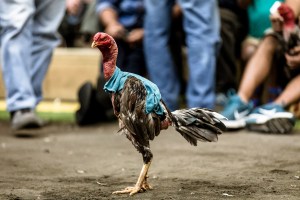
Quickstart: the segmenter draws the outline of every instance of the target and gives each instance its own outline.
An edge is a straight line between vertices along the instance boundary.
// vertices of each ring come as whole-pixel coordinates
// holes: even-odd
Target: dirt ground
[[[269,135],[240,131],[226,133],[220,136],[218,143],[201,143],[196,147],[192,147],[178,134],[171,128],[165,131],[150,144],[154,157],[149,173],[149,182],[155,189],[129,197],[125,195],[112,195],[113,191],[122,189],[128,186],[133,186],[142,167],[142,160],[141,156],[124,136],[116,134],[118,127],[116,123],[101,124],[96,126],[82,128],[68,124],[51,124],[38,133],[37,137],[17,137],[11,134],[8,122],[0,122],[0,199],[48,199],[69,200],[86,199],[152,199],[156,200],[193,199],[300,199],[300,133],[296,131],[289,135]]]

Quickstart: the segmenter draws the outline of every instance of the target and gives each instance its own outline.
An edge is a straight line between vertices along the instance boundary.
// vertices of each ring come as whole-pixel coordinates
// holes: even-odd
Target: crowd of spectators
[[[145,11],[144,24],[139,26],[143,33],[144,47],[144,53],[147,70],[147,74],[143,74],[157,84],[167,105],[173,110],[182,107],[179,102],[182,91],[186,101],[183,106],[190,107],[200,106],[215,109],[219,102],[223,106],[221,113],[229,119],[224,122],[229,130],[247,127],[251,130],[263,132],[277,132],[282,133],[291,132],[295,122],[295,116],[288,110],[290,105],[297,102],[299,98],[297,94],[288,88],[294,88],[297,83],[297,60],[295,61],[298,48],[293,46],[288,51],[284,45],[290,42],[287,36],[283,37],[285,30],[284,26],[276,30],[276,23],[284,23],[283,14],[277,11],[280,4],[273,0],[264,1],[260,0],[245,1],[233,0],[227,0],[211,1],[207,4],[200,1],[186,3],[181,1],[164,1],[159,3],[149,0],[145,0],[141,11]],[[116,27],[108,29],[107,22],[102,20],[98,8],[96,14],[99,18],[105,32],[110,33],[118,41],[131,31],[121,26],[115,21],[108,21]],[[101,1],[97,3],[114,11],[115,19],[122,21],[122,17],[118,18],[120,14],[125,14],[130,1]],[[174,47],[181,49],[177,55],[182,54],[181,50],[185,49],[185,60],[180,59],[179,62],[185,61],[184,65],[176,64],[176,56],[172,47],[174,32],[181,32],[178,45]],[[294,17],[292,21],[297,21],[297,11],[295,1],[287,1],[280,5],[287,6]],[[182,22],[177,30],[172,29],[173,18],[179,14]],[[185,81],[181,81],[183,71],[188,71],[184,76]],[[178,66],[185,66],[185,70],[178,69]],[[131,5],[130,15],[135,12]],[[126,69],[131,72],[140,73],[132,69]],[[220,101],[219,96],[224,97]],[[272,110],[272,114],[266,113]],[[292,50],[293,54],[287,52]],[[119,32],[119,37],[115,32]],[[199,47],[204,50],[199,51]]]
[[[22,22],[10,20],[6,17],[17,13],[0,14],[1,24],[2,63],[6,86],[8,90],[7,97],[8,109],[12,117],[12,127],[16,129],[22,129],[30,123],[41,128],[42,124],[35,114],[35,107],[42,98],[41,84],[52,55],[52,50],[56,44],[53,39],[57,29],[62,37],[61,47],[71,48],[76,47],[82,48],[89,47],[93,35],[100,30],[113,36],[117,43],[119,50],[117,64],[122,70],[135,73],[146,77],[157,84],[168,107],[172,110],[184,107],[203,107],[215,109],[221,104],[221,112],[228,120],[224,121],[229,130],[242,128],[262,132],[290,133],[295,125],[295,116],[288,108],[299,101],[300,95],[296,89],[299,84],[300,51],[298,29],[299,3],[294,0],[279,1],[271,0],[200,0],[182,1],[169,0],[164,1],[142,0],[66,0],[66,5],[61,5],[58,13],[51,13],[59,4],[54,1],[45,7],[33,3],[27,6],[33,11],[27,15]],[[8,70],[10,65],[16,65],[15,60],[10,64],[10,46],[15,39],[25,40],[34,44],[39,41],[26,40],[28,32],[23,32],[22,26],[35,34],[51,40],[44,67],[36,66],[34,71],[25,71],[31,66],[25,66],[26,70],[22,69],[22,74],[26,74],[26,80],[13,78],[21,73],[13,70]],[[30,29],[39,24],[35,16],[47,16],[47,13],[57,17],[51,21],[45,21],[47,33],[38,28]],[[17,6],[7,1],[1,1],[0,6],[3,11],[8,11],[9,6]],[[99,63],[99,78],[97,88],[101,88],[104,84],[101,71],[101,63]],[[88,94],[92,92],[81,92],[85,90],[97,91],[90,85],[80,87],[81,93]],[[109,97],[104,95],[93,101],[103,105]],[[31,53],[33,63],[40,63],[34,60],[37,51],[33,49]],[[90,114],[77,112],[81,120]],[[12,84],[12,80],[17,80],[27,84]],[[20,60],[24,54],[19,46]],[[13,88],[14,85],[25,85],[18,89]],[[10,22],[14,30],[8,28]],[[29,114],[27,121],[22,119]],[[36,81],[34,76],[40,73]],[[81,124],[90,124],[88,120]],[[92,106],[86,103],[81,106]],[[107,106],[106,112],[112,106]],[[28,93],[24,88],[28,86]],[[98,120],[91,120],[94,124]],[[36,69],[42,69],[41,73]]]

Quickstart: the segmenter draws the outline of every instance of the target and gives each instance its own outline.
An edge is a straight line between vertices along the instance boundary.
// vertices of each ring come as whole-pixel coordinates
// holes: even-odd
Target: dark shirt
[[[139,28],[143,27],[144,8],[143,1],[144,0],[97,0],[96,7],[96,12],[98,13],[102,12],[105,8],[110,8],[115,9],[118,14],[119,18],[119,22],[127,29]]]
[[[241,9],[237,3],[237,0],[218,0],[219,7],[221,8],[225,8],[230,10],[236,13],[237,14],[241,12]]]

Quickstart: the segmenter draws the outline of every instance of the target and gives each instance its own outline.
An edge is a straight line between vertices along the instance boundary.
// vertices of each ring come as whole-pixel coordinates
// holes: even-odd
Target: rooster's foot
[[[137,186],[133,187],[128,187],[123,190],[113,192],[112,194],[124,194],[129,193],[130,195],[131,196],[137,193],[145,191],[144,190],[144,188]]]
[[[146,190],[150,190],[154,188],[150,185],[149,185],[147,181],[144,181],[142,185],[142,189],[146,191]]]
[[[145,192],[145,191],[153,189],[152,186],[151,186],[145,181],[144,181],[141,187],[137,186],[133,187],[127,187],[123,190],[113,192],[112,194],[124,194],[129,193],[130,195],[131,196],[137,193],[141,192]]]

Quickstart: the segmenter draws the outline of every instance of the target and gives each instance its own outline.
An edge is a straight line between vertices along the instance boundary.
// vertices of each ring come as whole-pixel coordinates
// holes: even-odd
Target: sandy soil
[[[172,128],[164,132],[151,143],[154,158],[149,174],[149,182],[155,189],[129,197],[127,195],[111,195],[113,191],[134,185],[142,165],[142,160],[141,156],[124,136],[116,134],[118,128],[116,123],[104,124],[97,126],[82,128],[71,125],[50,125],[38,133],[37,137],[17,137],[13,136],[6,122],[0,122],[0,199],[57,199],[61,200],[68,199],[153,199],[157,200],[190,199],[300,199],[300,133],[296,131],[290,135],[266,135],[244,131],[222,134],[217,143],[202,143],[197,147],[192,147],[177,133]]]

